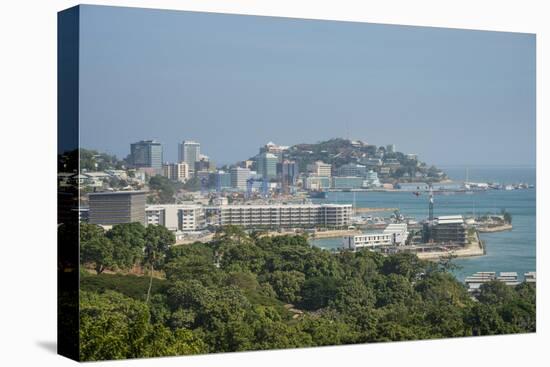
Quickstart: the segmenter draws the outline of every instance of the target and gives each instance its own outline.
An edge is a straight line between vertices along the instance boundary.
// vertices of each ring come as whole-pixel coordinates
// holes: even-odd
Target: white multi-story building
[[[346,236],[343,237],[343,248],[346,249],[355,250],[359,248],[371,248],[371,249],[383,246],[395,246],[404,245],[408,236],[407,223],[399,223],[397,224],[389,224],[383,231],[366,233],[360,235]]]
[[[350,225],[352,213],[352,204],[290,204],[288,205],[278,204],[272,205],[229,205],[221,206],[217,209],[219,213],[218,218],[218,225],[236,225],[246,227],[264,227],[283,228],[304,227],[308,228],[319,227],[346,227]]]
[[[332,173],[332,166],[329,164],[325,163],[321,161],[315,161],[317,162],[308,165],[307,168],[308,172],[312,173],[312,175],[316,176],[331,177]]]
[[[230,170],[231,187],[242,190],[246,190],[247,186],[247,180],[251,177],[251,173],[250,169],[246,168],[238,167],[232,167]]]
[[[157,205],[151,205],[146,207],[146,224],[161,225],[172,231],[198,231],[205,227],[205,219],[202,205],[162,204]]]
[[[163,165],[163,172],[164,176],[170,179],[175,181],[184,182],[188,179],[190,174],[189,171],[189,167],[188,163],[184,162],[178,163],[171,163]]]
[[[195,163],[199,161],[201,156],[200,149],[200,143],[190,140],[186,140],[179,144],[179,151],[178,157],[179,162],[186,162],[188,165],[188,169],[191,175],[194,175]]]

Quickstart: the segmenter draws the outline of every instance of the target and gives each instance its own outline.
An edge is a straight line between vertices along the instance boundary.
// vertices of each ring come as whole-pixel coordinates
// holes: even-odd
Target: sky
[[[246,159],[258,153],[259,147],[270,141],[283,145],[317,142],[337,137],[360,140],[375,145],[395,144],[398,151],[418,154],[421,160],[438,165],[472,165],[535,166],[535,35],[527,34],[315,20],[95,6],[82,6],[80,25],[80,146],[124,157],[129,154],[130,143],[153,138],[164,144],[164,161],[176,161],[179,141],[194,140],[201,142],[201,152],[219,164]]]

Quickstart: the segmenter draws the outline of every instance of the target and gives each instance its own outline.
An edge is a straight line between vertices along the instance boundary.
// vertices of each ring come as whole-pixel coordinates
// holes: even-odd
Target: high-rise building
[[[396,153],[396,148],[395,144],[390,144],[386,145],[386,153]]]
[[[200,143],[190,140],[186,140],[179,144],[179,162],[187,162],[190,172],[194,173],[195,166],[195,162],[199,161],[201,157],[200,150]]]
[[[145,209],[146,193],[143,191],[120,191],[116,192],[111,192],[89,193],[89,221],[91,224],[110,225],[125,223],[139,222],[146,225]]]
[[[131,157],[134,167],[139,168],[150,168],[161,169],[163,160],[163,152],[162,145],[154,140],[143,140],[138,142],[131,144]]]
[[[232,187],[238,189],[242,190],[246,190],[247,186],[247,180],[250,178],[251,172],[248,168],[234,167],[233,166],[230,170],[231,184]]]
[[[189,165],[185,162],[178,163],[168,163],[163,165],[163,175],[168,178],[174,181],[185,182],[189,177]]]
[[[332,173],[332,166],[321,161],[315,161],[317,162],[308,165],[307,168],[308,172],[312,173],[315,176],[331,177]]]
[[[259,154],[256,158],[256,164],[257,172],[265,179],[273,179],[277,177],[277,169],[278,157],[271,153],[266,152]]]
[[[277,174],[281,179],[281,183],[285,186],[292,186],[296,185],[296,183],[299,173],[299,169],[297,164],[295,161],[285,160],[281,163],[277,164]]]
[[[232,187],[231,180],[231,174],[222,170],[218,170],[217,172],[213,173],[210,174],[210,186],[216,188],[216,190],[221,190],[225,189],[230,188]]]

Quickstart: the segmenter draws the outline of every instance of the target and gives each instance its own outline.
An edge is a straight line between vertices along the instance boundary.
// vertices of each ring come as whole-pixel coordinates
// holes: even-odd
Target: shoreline
[[[481,233],[490,233],[508,231],[512,230],[513,228],[512,224],[503,224],[505,225],[501,225],[488,227],[479,226],[477,230]]]
[[[457,258],[461,258],[478,257],[486,255],[485,247],[484,242],[480,240],[477,232],[476,231],[475,240],[469,243],[462,248],[454,250],[447,251],[429,252],[421,252],[416,254],[419,259],[426,260],[438,260],[444,257],[450,256],[454,256]]]

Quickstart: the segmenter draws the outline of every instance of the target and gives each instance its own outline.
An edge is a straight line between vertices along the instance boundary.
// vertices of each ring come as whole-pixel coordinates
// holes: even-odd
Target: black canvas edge
[[[57,353],[73,360],[79,360],[79,229],[79,189],[78,180],[72,180],[69,185],[61,185],[58,177],[57,210],[58,221],[57,234]],[[58,91],[57,96],[58,128],[57,135],[58,139],[57,146],[58,175],[78,173],[79,159],[79,40],[80,6],[75,6],[58,13],[57,20],[57,81]]]

